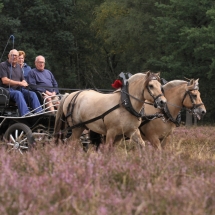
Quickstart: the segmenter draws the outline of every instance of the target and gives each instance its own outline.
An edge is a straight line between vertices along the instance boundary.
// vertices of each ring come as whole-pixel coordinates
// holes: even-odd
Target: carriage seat
[[[10,98],[9,91],[2,87],[0,87],[0,106],[5,106],[5,107],[9,105]]]
[[[36,94],[41,105],[43,105],[44,99],[41,92],[39,91],[34,91]]]
[[[4,107],[11,106],[17,106],[15,101],[14,100],[10,98],[10,95],[8,90],[2,87],[0,87],[0,104],[1,108],[3,105]]]

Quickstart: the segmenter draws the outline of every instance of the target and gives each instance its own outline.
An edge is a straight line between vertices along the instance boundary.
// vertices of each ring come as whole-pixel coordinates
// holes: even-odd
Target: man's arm
[[[59,93],[58,86],[58,84],[53,74],[51,73],[52,80],[52,84],[55,89],[53,90],[57,93]]]
[[[29,84],[32,89],[32,90],[36,91],[45,92],[45,89],[40,87],[39,86],[37,83],[36,79],[37,77],[35,75],[33,70],[29,71],[28,75],[28,79],[27,79]]]
[[[25,80],[19,81],[15,81],[10,79],[6,77],[2,77],[1,79],[3,84],[6,85],[16,86],[20,86],[24,87],[28,86],[28,84]]]

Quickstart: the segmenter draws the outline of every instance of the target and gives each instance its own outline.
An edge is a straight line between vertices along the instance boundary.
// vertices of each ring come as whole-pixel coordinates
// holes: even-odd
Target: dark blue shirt
[[[50,92],[56,91],[54,92],[59,93],[57,81],[55,79],[53,75],[50,70],[45,69],[42,71],[40,71],[35,68],[31,70],[30,70],[28,74],[27,78],[29,85],[35,85],[33,86],[29,86],[33,89],[41,92],[45,92],[46,90]],[[55,88],[50,88],[50,87],[54,87]],[[42,87],[37,87],[40,86]]]
[[[0,86],[6,88],[10,87],[9,86],[4,84],[3,84],[1,79],[4,77],[6,77],[12,80],[16,81],[20,81],[20,82],[25,79],[24,78],[22,70],[19,64],[18,63],[13,67],[9,61],[5,61],[5,62],[0,63]],[[14,89],[18,88],[18,86],[10,86],[11,87]]]

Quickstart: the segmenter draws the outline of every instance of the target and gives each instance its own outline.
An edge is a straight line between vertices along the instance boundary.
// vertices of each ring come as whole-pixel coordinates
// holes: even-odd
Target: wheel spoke
[[[24,133],[23,131],[22,131],[19,136],[19,139],[21,139]]]
[[[22,142],[27,142],[27,138],[24,138],[24,139],[20,141],[20,144],[24,143]]]
[[[6,140],[8,140],[9,143],[7,143],[9,151],[15,150],[22,154],[30,148],[29,145],[33,143],[34,138],[33,138],[31,129],[26,125],[23,123],[15,123],[8,128],[4,135]]]
[[[22,151],[19,149],[19,152],[23,155]]]
[[[10,134],[10,139],[15,143],[16,142],[12,134]]]
[[[13,148],[11,148],[8,152],[8,153],[12,151],[13,150],[15,149]]]
[[[15,137],[17,141],[18,135],[18,130],[16,128],[15,133]]]
[[[13,143],[7,143],[7,145],[12,146],[16,145]]]
[[[20,146],[21,149],[28,149],[28,147],[26,146]]]

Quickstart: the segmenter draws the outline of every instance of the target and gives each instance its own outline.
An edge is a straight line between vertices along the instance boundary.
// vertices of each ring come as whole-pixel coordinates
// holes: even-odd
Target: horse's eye
[[[192,95],[192,96],[195,100],[197,97],[197,95]]]
[[[153,86],[152,84],[151,84],[149,84],[149,88],[151,88],[152,90]]]

